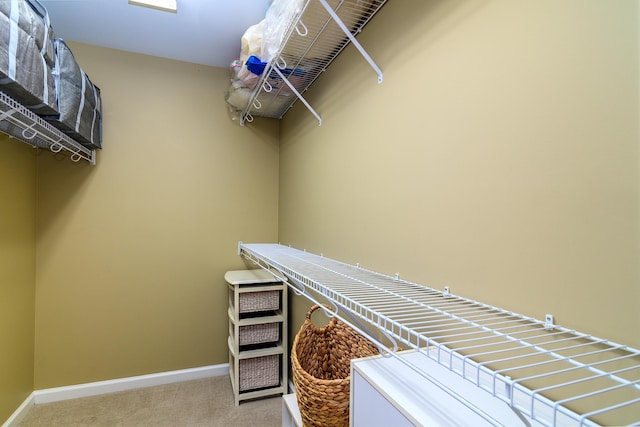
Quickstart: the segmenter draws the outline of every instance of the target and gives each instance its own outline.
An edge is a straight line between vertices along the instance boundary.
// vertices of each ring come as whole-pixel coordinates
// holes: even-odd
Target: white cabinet
[[[282,427],[303,427],[302,419],[299,410],[297,402],[297,398],[295,393],[291,393],[283,396],[282,401]]]
[[[286,393],[288,383],[287,334],[287,285],[265,270],[237,270],[227,272],[224,277],[228,285],[229,304],[228,313],[229,334],[228,338],[229,358],[229,372],[236,405],[243,400]]]
[[[495,425],[518,426],[526,425],[506,403],[493,396],[415,350],[397,353],[400,358],[379,356],[352,360],[351,408],[350,423],[351,427],[424,426],[491,426]],[[431,381],[419,374],[412,368],[403,362],[419,366],[430,375]],[[531,423],[533,427],[539,423]]]

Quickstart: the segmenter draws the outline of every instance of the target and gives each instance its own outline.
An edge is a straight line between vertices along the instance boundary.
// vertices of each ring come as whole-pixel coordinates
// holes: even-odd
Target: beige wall
[[[0,422],[4,422],[29,395],[33,389],[34,320],[35,258],[36,151],[29,146],[0,134],[0,384]]]
[[[37,255],[35,389],[96,381],[227,362],[227,296],[223,275],[226,270],[246,267],[236,253],[238,241],[274,241],[277,237],[278,161],[278,121],[262,121],[244,129],[229,119],[223,97],[229,77],[226,70],[138,55],[71,42],[76,59],[102,91],[103,109],[103,150],[98,153],[97,166],[57,159],[46,151],[38,160]]]
[[[351,46],[310,89],[306,97],[323,117],[322,126],[299,104],[283,120],[281,131],[279,241],[391,275],[399,272],[401,277],[439,289],[449,285],[454,293],[541,319],[550,312],[560,325],[640,348],[640,289],[639,136],[638,1],[604,2],[597,0],[515,2],[510,0],[440,1],[407,0],[387,3],[359,39],[386,74],[378,87],[375,74]],[[307,302],[293,300],[294,330],[299,327]]]

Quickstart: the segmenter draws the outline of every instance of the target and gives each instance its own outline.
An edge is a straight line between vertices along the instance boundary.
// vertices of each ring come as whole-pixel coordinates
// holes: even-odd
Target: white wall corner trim
[[[33,392],[27,398],[2,425],[2,427],[13,427],[18,425],[24,418],[28,412],[35,403],[35,397]]]
[[[229,369],[228,363],[159,373],[82,384],[52,388],[34,391],[35,404],[48,403],[65,400],[98,395],[147,387],[206,378],[228,375]]]

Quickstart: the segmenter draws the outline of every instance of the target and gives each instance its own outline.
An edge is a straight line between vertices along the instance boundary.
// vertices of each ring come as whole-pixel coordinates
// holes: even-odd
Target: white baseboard
[[[28,397],[14,412],[2,425],[2,427],[10,427],[17,426],[24,418],[28,412],[35,403],[35,398],[32,392]]]
[[[47,403],[77,398],[86,397],[115,392],[192,380],[227,375],[230,366],[226,363],[222,364],[151,374],[96,382],[38,390],[34,391],[35,404]]]

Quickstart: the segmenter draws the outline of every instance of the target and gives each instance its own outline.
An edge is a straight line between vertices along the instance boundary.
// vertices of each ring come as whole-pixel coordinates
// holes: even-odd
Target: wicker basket
[[[242,346],[260,344],[275,343],[279,341],[280,333],[279,323],[270,323],[260,324],[241,326],[239,329],[239,345]]]
[[[275,311],[280,309],[280,293],[279,289],[274,291],[251,292],[241,293],[239,297],[239,313],[252,313],[266,311]]]
[[[239,380],[239,388],[240,392],[261,388],[274,387],[280,385],[280,370],[279,355],[271,355],[245,359],[240,359],[239,364],[240,377]]]
[[[291,354],[293,377],[299,409],[305,427],[345,427],[349,425],[350,375],[350,361],[354,358],[376,355],[380,352],[375,345],[334,316],[325,327],[319,328],[311,321],[311,314],[321,306],[315,305],[309,311],[303,324],[294,341]]]

